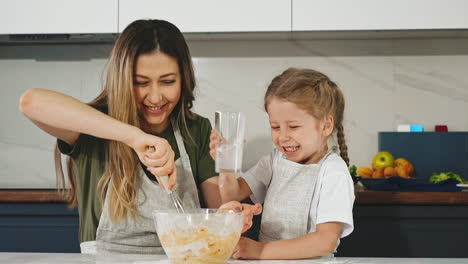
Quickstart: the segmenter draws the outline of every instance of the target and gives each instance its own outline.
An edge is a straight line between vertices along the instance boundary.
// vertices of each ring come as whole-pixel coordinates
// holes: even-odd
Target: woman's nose
[[[161,101],[162,100],[162,96],[161,89],[155,84],[151,86],[150,89],[148,96],[149,101],[153,103],[157,103]]]

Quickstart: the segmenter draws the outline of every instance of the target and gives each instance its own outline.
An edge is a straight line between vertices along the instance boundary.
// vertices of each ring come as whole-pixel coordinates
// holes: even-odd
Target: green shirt
[[[74,171],[76,178],[76,185],[78,206],[80,222],[80,241],[82,242],[95,240],[98,225],[102,210],[101,203],[97,189],[97,185],[104,172],[106,164],[107,140],[84,134],[81,134],[73,147],[58,139],[58,145],[61,152],[71,157],[74,163]],[[197,115],[195,120],[189,120],[187,124],[190,133],[196,145],[194,145],[190,139],[184,139],[184,143],[190,162],[195,181],[198,188],[199,194],[201,194],[200,184],[209,178],[215,176],[214,162],[209,153],[209,138],[211,130],[211,125],[208,119]],[[165,131],[158,136],[165,138],[170,144],[175,153],[175,159],[179,159],[180,155],[176,140],[171,125]],[[151,174],[147,176],[153,179],[155,178]],[[199,199],[203,206],[203,199]]]

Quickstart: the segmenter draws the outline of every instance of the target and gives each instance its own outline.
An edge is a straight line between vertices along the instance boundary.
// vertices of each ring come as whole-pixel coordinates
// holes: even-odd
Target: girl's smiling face
[[[176,59],[159,51],[155,51],[150,53],[140,55],[136,60],[133,80],[133,84],[137,106],[142,124],[142,128],[144,131],[158,134],[164,131],[170,125],[170,115],[179,101],[181,94],[181,78],[178,64]]]
[[[326,144],[326,140],[333,130],[333,119],[330,117],[323,121],[318,120],[306,111],[300,108],[295,104],[286,100],[275,97],[271,97],[269,101],[267,107],[271,128],[271,134],[273,142],[278,149],[287,156],[288,160],[303,164],[311,164],[318,163],[327,151]]]

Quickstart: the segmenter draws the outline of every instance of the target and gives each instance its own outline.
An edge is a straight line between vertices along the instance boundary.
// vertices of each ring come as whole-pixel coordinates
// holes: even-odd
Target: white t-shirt
[[[353,217],[352,212],[354,200],[354,185],[345,162],[338,154],[332,152],[323,162],[319,172],[319,176],[322,180],[318,201],[318,205],[316,209],[312,208],[309,209],[309,233],[316,231],[316,226],[311,226],[313,215],[311,210],[317,210],[316,217],[317,215],[316,224],[331,222],[340,222],[343,224],[341,238],[345,237],[353,231]],[[261,158],[257,164],[246,172],[240,176],[245,179],[252,192],[251,198],[253,202],[263,203],[273,174],[273,161],[278,158],[283,158],[284,154],[275,148],[271,153]],[[301,192],[301,190],[296,191]]]

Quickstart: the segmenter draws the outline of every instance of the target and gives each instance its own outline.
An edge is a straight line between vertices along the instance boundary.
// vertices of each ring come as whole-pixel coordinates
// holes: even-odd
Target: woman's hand
[[[237,212],[241,212],[244,211],[244,225],[242,230],[242,234],[243,233],[249,229],[252,225],[252,219],[254,215],[259,215],[262,211],[262,206],[258,203],[254,205],[246,204],[235,201],[231,201],[224,204],[220,206],[220,209],[228,209],[233,210]]]
[[[262,251],[263,251],[264,243],[255,241],[246,237],[241,237],[233,252],[232,257],[232,258],[237,259],[260,259]]]
[[[174,158],[175,158],[175,154],[167,140],[144,132],[140,130],[138,134],[133,136],[132,139],[128,144],[137,154],[140,160],[148,169],[152,174],[156,176],[161,187],[170,189],[174,188],[176,184],[177,174]],[[165,176],[169,176],[168,186],[164,186],[158,176]]]

